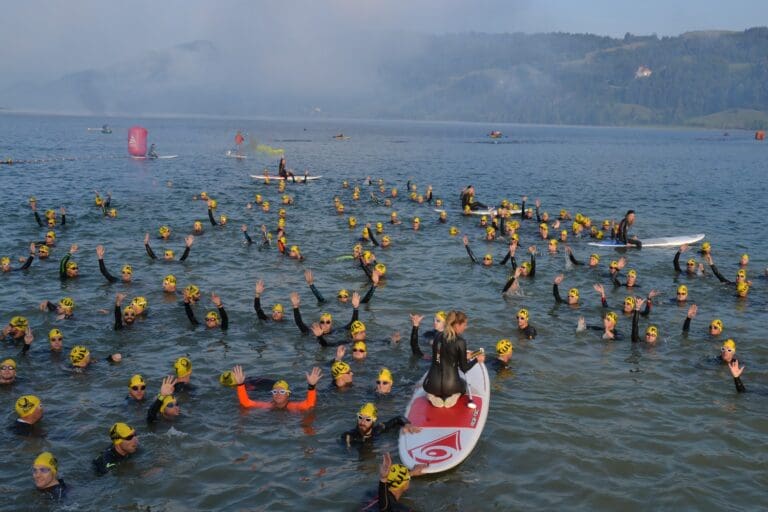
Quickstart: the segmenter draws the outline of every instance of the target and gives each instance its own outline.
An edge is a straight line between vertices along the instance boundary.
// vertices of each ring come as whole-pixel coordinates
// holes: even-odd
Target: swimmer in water
[[[36,489],[42,493],[46,494],[51,500],[59,501],[65,498],[67,493],[67,486],[63,479],[58,476],[59,468],[57,459],[49,452],[43,452],[36,457],[33,463],[32,470],[33,479]]]
[[[105,250],[103,245],[97,245],[96,250],[100,271],[107,281],[111,283],[117,282],[119,279],[111,275],[105,266],[104,259]],[[133,270],[131,265],[125,263],[121,270],[121,282],[128,283],[132,281]]]
[[[291,392],[289,384],[283,380],[279,380],[273,384],[271,391],[271,400],[267,402],[263,401],[254,401],[249,398],[246,389],[246,379],[242,366],[238,365],[232,368],[232,372],[237,388],[237,395],[241,406],[247,408],[276,409],[283,409],[296,412],[303,412],[315,407],[317,396],[316,386],[322,375],[322,370],[318,367],[314,367],[310,372],[306,374],[308,389],[306,399],[300,402],[296,401],[290,401]]]
[[[378,410],[374,404],[369,402],[363,405],[357,413],[357,423],[356,427],[341,434],[341,441],[347,446],[368,444],[373,443],[380,435],[390,432],[398,432],[402,429],[403,432],[410,433],[419,433],[422,429],[411,424],[409,420],[403,416],[396,416],[382,423],[377,423]]]
[[[93,460],[92,464],[97,476],[102,476],[113,470],[122,462],[126,460],[129,456],[137,451],[139,444],[139,440],[134,429],[125,423],[119,422],[112,425],[110,429],[109,434],[112,444],[100,456]]]

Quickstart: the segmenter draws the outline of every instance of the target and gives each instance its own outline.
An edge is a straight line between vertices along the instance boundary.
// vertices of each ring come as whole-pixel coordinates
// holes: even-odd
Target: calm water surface
[[[92,118],[2,115],[0,119],[0,158],[43,159],[43,163],[0,166],[4,184],[0,204],[0,253],[16,258],[27,254],[28,242],[44,238],[26,202],[33,194],[42,209],[67,207],[68,218],[49,261],[35,261],[29,272],[0,275],[0,322],[20,313],[28,317],[37,339],[26,358],[6,343],[2,356],[19,360],[18,384],[0,391],[2,422],[12,424],[14,399],[25,393],[39,394],[45,404],[44,439],[17,439],[4,429],[0,435],[0,510],[37,510],[49,507],[34,492],[29,467],[40,450],[54,451],[71,492],[63,510],[356,510],[374,493],[381,452],[397,452],[396,437],[385,438],[370,452],[349,451],[337,442],[338,434],[354,425],[356,411],[364,401],[377,400],[380,419],[402,414],[425,363],[410,360],[408,345],[394,346],[385,341],[396,330],[407,340],[411,311],[430,316],[438,309],[463,309],[469,314],[468,343],[491,352],[498,338],[509,337],[516,343],[512,372],[494,377],[491,411],[483,438],[470,458],[453,472],[415,479],[404,501],[417,510],[754,510],[768,508],[765,411],[768,400],[766,329],[768,244],[764,223],[768,145],[752,141],[752,133],[692,131],[344,121],[240,121],[157,119],[109,119],[113,135],[85,131],[106,121]],[[604,283],[611,306],[621,305],[625,292],[608,286],[607,262],[619,255],[605,248],[599,272],[566,266],[564,254],[549,256],[532,223],[523,228],[521,248],[534,244],[539,248],[536,278],[523,281],[519,295],[499,296],[509,268],[472,266],[458,237],[452,239],[431,208],[399,198],[392,209],[370,203],[364,179],[369,175],[404,191],[409,178],[423,191],[428,184],[456,210],[459,189],[472,182],[485,203],[541,197],[543,210],[581,212],[595,219],[619,219],[629,207],[639,213],[634,230],[641,238],[706,232],[721,271],[732,279],[742,252],[750,253],[751,297],[741,302],[712,276],[678,278],[671,267],[675,248],[627,252],[628,268],[637,268],[642,294],[653,288],[663,293],[650,318],[662,333],[656,347],[604,341],[592,332],[574,333],[579,314],[598,324],[602,310],[591,284]],[[331,300],[339,288],[366,291],[364,272],[340,257],[349,253],[360,229],[348,230],[346,216],[355,215],[359,223],[385,221],[393,209],[404,219],[421,216],[423,230],[386,225],[394,246],[375,252],[388,269],[386,282],[360,314],[370,334],[368,361],[354,365],[355,387],[346,393],[331,391],[327,363],[334,353],[300,334],[292,322],[261,324],[252,309],[254,282],[265,279],[264,309],[299,290],[305,322],[328,310],[345,323],[351,310],[333,300],[319,307],[304,283],[303,269],[312,268],[318,288]],[[288,208],[289,244],[299,244],[307,260],[301,264],[243,245],[239,225],[275,227],[280,196],[275,184],[254,183],[248,175],[276,165],[276,159],[254,154],[246,162],[223,158],[238,127],[260,142],[285,149],[290,167],[324,176],[308,186],[288,186],[296,204]],[[316,364],[324,369],[317,408],[309,415],[240,410],[234,391],[217,384],[220,371],[242,363],[247,374],[288,379],[299,398],[304,397],[304,373]],[[151,397],[179,355],[192,358],[196,392],[180,398],[183,415],[177,422],[145,426],[146,406],[125,405],[127,381],[134,372],[146,376]],[[199,320],[210,309],[209,292],[220,294],[231,319],[228,333],[191,328],[178,299],[168,299],[161,291],[162,277],[172,271],[181,285],[198,284],[206,298],[195,308]],[[112,474],[96,479],[89,462],[109,444],[108,428],[118,420],[137,428],[141,450]],[[63,359],[49,355],[45,333],[55,326],[65,331],[65,348],[84,343],[98,358],[119,350],[125,357],[119,366],[100,362],[81,375],[70,374]],[[737,396],[728,370],[713,362],[722,341],[708,339],[706,327],[715,316],[724,320],[726,334],[737,341],[748,393]],[[149,298],[149,317],[125,331],[113,332],[111,310],[116,292]],[[125,157],[126,129],[137,122],[147,127],[161,154],[180,154],[175,160],[138,162]],[[206,225],[186,264],[150,261],[142,246],[144,232],[151,232],[155,253],[169,247],[179,253],[195,219]],[[679,282],[686,283],[700,310],[687,339],[679,335],[687,308],[669,303]],[[484,244],[476,220],[453,215],[449,222],[470,235],[475,252],[503,256],[505,243]],[[116,275],[125,262],[134,266],[133,284],[108,284],[99,273],[94,247],[105,244],[107,267]],[[551,279],[564,271],[564,288],[579,287],[583,305],[577,310],[553,305]],[[67,294],[78,302],[74,320],[59,320],[36,309],[41,300],[57,301]],[[204,190],[216,199],[231,223],[222,229],[208,225],[204,203],[191,198]],[[82,277],[62,284],[57,275],[58,260],[73,242]],[[540,336],[534,341],[518,340],[514,316],[519,307],[527,307]],[[372,384],[381,366],[392,368],[396,382],[393,396],[375,399]],[[112,192],[119,218],[107,221],[93,205],[94,189]],[[275,206],[269,214],[244,208],[259,192]],[[364,187],[358,202],[340,185],[345,178]],[[332,196],[341,195],[348,215],[340,218],[332,210]],[[585,260],[592,250],[583,240],[571,243],[578,258]],[[154,237],[163,223],[174,229],[167,244]],[[499,128],[508,136],[493,145],[483,134]],[[622,318],[618,328],[629,336],[630,319]],[[352,138],[343,142],[331,140],[340,130]]]

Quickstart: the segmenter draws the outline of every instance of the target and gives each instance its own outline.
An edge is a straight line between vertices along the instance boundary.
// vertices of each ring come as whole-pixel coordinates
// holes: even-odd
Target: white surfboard
[[[286,178],[278,176],[252,175],[250,176],[254,179],[265,181],[270,180],[277,180],[279,181],[286,180],[289,182],[293,182],[302,183],[306,181],[311,181],[316,180],[321,178],[323,176],[310,176],[298,175],[291,177]]]
[[[439,473],[455,467],[468,457],[476,445],[485,426],[490,404],[490,384],[488,372],[484,364],[478,363],[464,376],[472,393],[475,408],[468,407],[468,395],[462,396],[453,408],[436,408],[430,404],[422,387],[423,378],[419,380],[413,396],[406,410],[406,416],[412,424],[423,429],[417,433],[406,433],[401,431],[399,438],[399,451],[401,462],[412,469],[416,464],[429,463],[424,473]]]
[[[495,215],[498,211],[495,209],[486,209],[484,210],[479,210],[471,211],[470,214],[480,216],[487,215],[485,216],[491,215]],[[523,211],[519,209],[508,209],[511,215],[519,214]],[[448,210],[436,208],[435,207],[434,211],[440,213]],[[458,215],[464,215],[464,211],[456,210],[454,213]]]
[[[692,235],[640,239],[643,248],[652,247],[678,247],[684,244],[690,244],[698,242],[705,238],[705,234],[696,234]],[[592,246],[617,248],[632,247],[636,246],[610,240],[595,242],[590,242],[588,245]]]
[[[231,158],[243,160],[248,158],[248,156],[237,153],[231,150],[228,150],[225,154],[226,157]]]
[[[136,160],[147,160],[168,159],[174,159],[178,157],[180,155],[162,155],[155,158],[151,158],[146,156],[132,156],[130,157]]]

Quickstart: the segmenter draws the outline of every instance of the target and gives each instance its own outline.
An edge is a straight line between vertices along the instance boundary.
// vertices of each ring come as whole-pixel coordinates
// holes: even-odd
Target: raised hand
[[[412,314],[410,314],[410,317],[412,324],[413,327],[419,327],[420,324],[424,317],[424,315]]]
[[[237,385],[240,385],[244,383],[245,379],[245,375],[241,365],[237,365],[232,368],[233,377]]]
[[[298,293],[293,291],[290,295],[290,297],[291,303],[293,308],[296,309],[300,307],[300,297]]]
[[[160,396],[172,396],[175,389],[174,387],[177,381],[176,377],[172,376],[166,376],[163,380],[161,385],[160,392]]]
[[[99,260],[103,260],[105,252],[104,246],[102,245],[97,245],[96,249],[97,257]]]
[[[322,376],[322,370],[318,367],[313,367],[312,371],[306,374],[307,383],[312,386],[315,386],[319,380]]]

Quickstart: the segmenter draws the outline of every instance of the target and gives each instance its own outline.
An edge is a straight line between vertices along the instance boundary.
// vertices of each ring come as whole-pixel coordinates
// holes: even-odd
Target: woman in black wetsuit
[[[427,396],[434,407],[452,407],[466,390],[466,382],[459,376],[458,369],[466,373],[478,362],[485,362],[483,353],[471,360],[467,359],[466,341],[461,337],[467,326],[467,315],[460,311],[451,311],[447,316],[443,333],[436,336],[432,348],[432,360],[430,368],[423,384],[423,389],[427,392]]]

